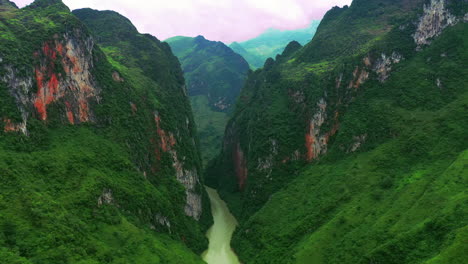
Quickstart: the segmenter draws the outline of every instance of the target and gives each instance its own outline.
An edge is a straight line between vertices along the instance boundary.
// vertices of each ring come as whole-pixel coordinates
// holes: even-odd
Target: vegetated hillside
[[[468,138],[468,86],[468,51],[467,1],[434,0],[411,1],[355,0],[350,7],[332,9],[326,14],[312,42],[302,48],[293,42],[276,61],[268,60],[264,68],[250,74],[225,135],[223,154],[209,167],[207,179],[209,185],[218,187],[240,222],[232,244],[242,261],[250,263],[465,263],[467,250],[468,186],[467,158]]]
[[[249,40],[238,43],[239,42],[234,42],[229,45],[235,52],[243,56],[247,60],[251,67],[255,69],[263,67],[265,62],[269,58],[275,58],[277,55],[282,53],[287,45],[292,41],[296,41],[303,45],[307,44],[313,37],[319,25],[320,21],[312,21],[308,27],[302,29],[292,30],[287,30],[269,29],[257,37]]]
[[[183,263],[203,263],[193,251],[200,252],[207,246],[200,222],[206,223],[209,217],[202,211],[203,183],[198,176],[201,170],[201,163],[189,101],[184,90],[184,81],[178,60],[170,51],[169,47],[150,36],[138,34],[128,20],[114,14],[112,23],[124,23],[129,27],[107,32],[105,45],[101,47],[86,26],[59,0],[38,0],[23,9],[12,8],[8,1],[2,1],[0,9],[0,181],[0,258],[2,263]],[[140,68],[133,63],[147,56],[159,64],[143,63]],[[106,27],[105,13],[89,12],[102,18],[102,27]],[[119,34],[125,34],[126,43],[119,42],[112,46],[113,41],[119,41]],[[126,59],[120,61],[117,53]]]
[[[250,67],[243,57],[237,54],[221,42],[210,41],[201,36],[193,38],[187,37],[175,37],[165,41],[171,46],[173,52],[180,59],[186,80],[188,92],[191,99],[192,105],[201,143],[202,155],[205,162],[209,161],[219,153],[221,147],[223,134],[227,123],[228,117],[244,83]]]

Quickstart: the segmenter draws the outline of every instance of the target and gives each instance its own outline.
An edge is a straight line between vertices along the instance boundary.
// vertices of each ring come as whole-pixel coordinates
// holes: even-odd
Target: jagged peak
[[[268,58],[265,62],[263,68],[265,69],[263,70],[268,70],[272,68],[275,63],[275,60],[272,58]]]
[[[299,42],[295,41],[291,41],[286,47],[282,54],[282,56],[289,56],[303,47]]]
[[[198,40],[206,40],[206,38],[204,36],[200,35],[197,36],[193,39]]]
[[[70,12],[70,9],[64,4],[62,0],[35,0],[33,3],[26,7],[29,8],[33,8],[31,9],[40,8],[48,8],[53,6],[55,8],[59,10],[57,11],[65,11]]]

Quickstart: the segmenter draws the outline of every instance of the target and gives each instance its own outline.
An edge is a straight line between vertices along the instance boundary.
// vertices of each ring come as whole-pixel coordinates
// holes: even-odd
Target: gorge
[[[129,19],[116,12],[84,8],[71,11],[61,0],[36,0],[22,8],[7,0],[0,0],[0,188],[0,264],[100,264],[149,263],[180,264],[204,263],[213,264],[464,264],[468,258],[468,66],[468,0],[355,0],[348,6],[330,8],[321,21],[314,21],[309,28],[291,33],[271,30],[257,38],[229,45],[202,37],[175,37],[162,41],[150,34],[141,33]],[[265,39],[276,39],[278,46],[264,44]]]

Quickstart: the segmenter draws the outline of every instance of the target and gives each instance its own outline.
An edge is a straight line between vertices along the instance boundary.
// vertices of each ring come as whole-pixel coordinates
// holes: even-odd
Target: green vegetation
[[[227,112],[232,104],[235,102],[245,79],[246,74],[249,69],[247,62],[241,57],[221,42],[215,42],[206,40],[201,35],[195,38],[177,37],[166,40],[171,47],[174,53],[179,59],[181,63],[187,83],[187,89],[190,96],[204,95],[209,97],[210,108],[216,111],[222,111]]]
[[[222,141],[222,137],[227,121],[227,116],[232,110],[232,106],[235,102],[245,81],[247,73],[249,69],[248,63],[243,58],[221,42],[215,42],[206,40],[201,35],[195,38],[183,37],[176,37],[166,40],[174,53],[179,59],[181,63],[187,83],[187,88],[189,95],[192,99],[192,106],[197,123],[203,159],[205,164],[219,154]]]
[[[249,40],[238,43],[237,41],[230,44],[230,48],[245,58],[253,69],[262,68],[267,58],[275,58],[278,54],[282,54],[286,46],[292,41],[296,41],[303,45],[307,44],[313,38],[320,23],[320,21],[312,21],[308,27],[302,29],[290,30],[285,30],[269,29],[257,37]]]
[[[202,145],[202,154],[204,161],[209,161],[219,154],[221,147],[225,127],[228,121],[228,113],[214,111],[209,107],[208,98],[205,96],[200,95],[191,97],[191,102],[198,131],[201,147]]]
[[[24,9],[4,8],[4,1],[0,2],[0,59],[0,84],[0,262],[42,264],[83,263],[203,263],[198,255],[208,246],[204,233],[212,221],[202,179],[192,192],[203,198],[203,213],[198,221],[186,214],[186,188],[176,177],[176,173],[201,173],[201,159],[189,100],[184,91],[184,80],[178,59],[171,53],[168,45],[151,36],[139,34],[127,19],[113,12],[100,12],[92,10],[79,10],[74,16],[60,0],[38,0]],[[38,100],[45,88],[52,98],[48,100],[46,120],[42,121]],[[14,125],[27,120],[27,133],[23,135]],[[96,93],[84,102],[81,97],[88,89]],[[72,73],[82,78],[75,82],[68,77]],[[82,84],[89,75],[92,88]],[[81,100],[78,106],[71,105],[77,98]],[[114,27],[117,23],[128,27]],[[181,167],[173,165],[177,160]],[[74,67],[65,69],[66,64]],[[93,24],[94,18],[100,22]],[[96,27],[105,31],[99,32]]]
[[[6,263],[84,263],[182,263],[204,263],[174,238],[188,235],[178,231],[186,228],[182,226],[174,226],[181,222],[171,222],[172,234],[163,234],[168,232],[166,227],[158,226],[156,231],[150,229],[151,211],[141,211],[142,207],[157,211],[164,211],[174,206],[175,202],[181,206],[184,202],[171,200],[169,192],[175,192],[182,198],[183,188],[174,183],[156,186],[150,183],[136,171],[130,157],[126,151],[113,142],[95,134],[90,127],[75,128],[71,126],[60,128],[48,133],[40,123],[38,129],[44,129],[40,139],[46,147],[38,146],[36,150],[29,151],[36,140],[11,134],[0,135],[1,144],[0,159],[1,174],[0,217],[0,259]],[[112,200],[99,206],[98,199],[107,190],[111,190]],[[30,130],[37,138],[41,131]]]
[[[324,18],[312,42],[297,50],[297,43],[275,59],[266,60],[265,67],[250,74],[226,130],[225,146],[221,155],[207,167],[207,184],[218,188],[240,223],[232,244],[241,261],[248,263],[415,263],[465,263],[468,209],[467,144],[468,117],[467,70],[465,65],[468,60],[468,27],[461,17],[455,26],[450,26],[418,52],[413,37],[425,1],[355,0],[350,7],[331,9]]]

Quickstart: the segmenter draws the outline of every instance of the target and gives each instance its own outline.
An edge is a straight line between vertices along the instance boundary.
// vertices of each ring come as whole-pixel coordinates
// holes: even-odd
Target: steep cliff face
[[[232,110],[249,70],[249,66],[243,57],[237,54],[223,43],[206,40],[202,35],[195,38],[185,37],[176,37],[166,40],[171,47],[175,55],[180,59],[187,83],[187,89],[191,100],[195,118],[197,124],[201,142],[202,152],[204,162],[206,163],[219,153],[225,126],[227,122],[228,115]]]
[[[32,54],[36,62],[34,69],[34,76],[19,76],[18,69],[11,65],[4,65],[6,73],[3,77],[3,81],[8,84],[11,93],[15,98],[23,119],[20,128],[23,133],[27,133],[26,122],[30,116],[31,108],[35,109],[34,116],[46,122],[48,115],[48,106],[52,104],[62,104],[61,118],[72,124],[92,121],[93,115],[89,105],[98,103],[100,99],[99,92],[96,88],[91,72],[93,66],[92,53],[94,43],[90,36],[86,37],[81,28],[64,33],[61,37],[56,33],[50,41],[45,41],[39,49]]]
[[[452,26],[458,22],[461,18],[458,18],[449,11],[446,7],[448,1],[442,0],[431,0],[429,4],[425,4],[423,8],[424,12],[419,21],[417,25],[417,29],[413,36],[418,48],[422,45],[430,44],[430,39],[431,39],[441,34],[444,29],[449,26]]]
[[[136,83],[139,78],[147,78],[151,79],[149,91],[153,91],[154,96],[163,100],[182,99],[182,104],[173,104],[169,113],[163,111],[154,113],[154,123],[156,127],[157,138],[151,137],[150,142],[154,145],[156,158],[160,163],[165,152],[172,160],[172,166],[176,173],[177,180],[184,186],[186,194],[185,213],[198,221],[202,214],[202,184],[199,176],[201,167],[198,152],[198,147],[194,133],[194,122],[190,109],[180,66],[167,45],[148,35],[139,34],[133,25],[124,17],[114,12],[108,11],[101,12],[89,9],[74,10],[74,12],[96,36],[105,51],[113,60],[114,65],[120,68],[125,67],[129,69],[141,69],[146,76],[139,76],[130,71],[121,73],[129,76],[121,77],[118,73],[112,77],[118,80],[125,80]],[[141,106],[132,101],[130,105],[134,114],[140,112]],[[188,145],[191,149],[187,152],[180,149],[180,145]],[[173,72],[171,76],[163,76],[168,69]],[[131,56],[135,61],[124,59],[122,55]],[[125,26],[114,28],[117,23]],[[151,171],[159,171],[153,165]],[[159,57],[163,60],[154,60]],[[138,88],[144,90],[143,86]],[[171,129],[166,128],[170,125]]]
[[[132,26],[109,31],[105,38],[95,34],[92,23],[88,24],[88,20],[99,19],[103,29],[116,20],[131,25],[128,20],[113,12],[102,13],[92,10],[76,11],[82,22],[59,0],[39,0],[24,9],[0,9],[0,121],[3,127],[0,137],[0,169],[4,171],[0,196],[0,257],[14,263],[21,260],[37,263],[69,263],[83,260],[92,262],[139,261],[150,258],[159,263],[179,263],[187,258],[189,263],[199,263],[201,259],[189,250],[200,251],[206,247],[203,225],[209,225],[209,207],[204,214],[202,179],[200,179],[201,163],[192,115],[180,65],[168,46],[151,36],[139,34]],[[109,254],[124,248],[133,249],[116,254]],[[123,35],[128,43],[120,41]]]
[[[427,170],[434,175],[437,192],[443,192],[442,179],[448,176],[442,172],[454,163],[459,164],[467,145],[459,138],[467,122],[460,123],[456,121],[466,102],[466,67],[462,66],[466,53],[466,25],[463,18],[467,11],[467,1],[391,1],[379,0],[367,1],[355,0],[350,7],[332,9],[324,18],[313,40],[301,49],[278,56],[276,60],[268,60],[263,69],[250,74],[226,131],[223,152],[207,171],[207,183],[219,188],[242,224],[232,244],[244,262],[263,263],[275,258],[272,263],[369,263],[381,256],[385,263],[410,263],[436,257],[421,245],[413,245],[413,252],[421,252],[420,258],[407,252],[394,253],[393,247],[410,244],[412,239],[421,239],[425,230],[414,230],[397,212],[408,206],[403,200],[395,201],[391,198],[407,192],[419,192],[426,189],[425,183],[410,185],[405,184],[419,168],[440,160],[445,152],[444,162]],[[439,146],[426,129],[438,123],[445,128],[455,125],[457,131],[446,138],[441,130],[435,134],[444,138],[451,147]],[[392,240],[393,234],[376,242],[383,247],[366,243],[382,231],[392,228],[409,234]],[[391,224],[371,227],[363,223],[364,214],[393,220]],[[457,229],[465,227],[466,223],[449,220],[453,225],[443,236],[450,245],[450,235],[463,236]],[[418,215],[413,223],[438,221],[430,210],[413,212]],[[449,219],[459,219],[452,210],[437,216]],[[462,250],[455,241],[453,257],[459,258]],[[466,211],[463,202],[446,202],[446,206],[457,206]],[[366,209],[363,215],[346,210],[357,207]],[[392,206],[400,209],[385,214],[380,211]],[[453,118],[442,121],[435,116],[444,116],[453,114]],[[437,239],[430,234],[424,241],[431,243]],[[399,261],[390,262],[390,256],[400,255]],[[367,197],[372,197],[379,206],[374,207]],[[449,250],[446,246],[438,245],[438,250]],[[460,194],[460,188],[454,188],[454,195]],[[420,204],[417,210],[424,210],[425,205]],[[424,115],[434,116],[425,120]],[[347,227],[333,227],[340,224]]]

